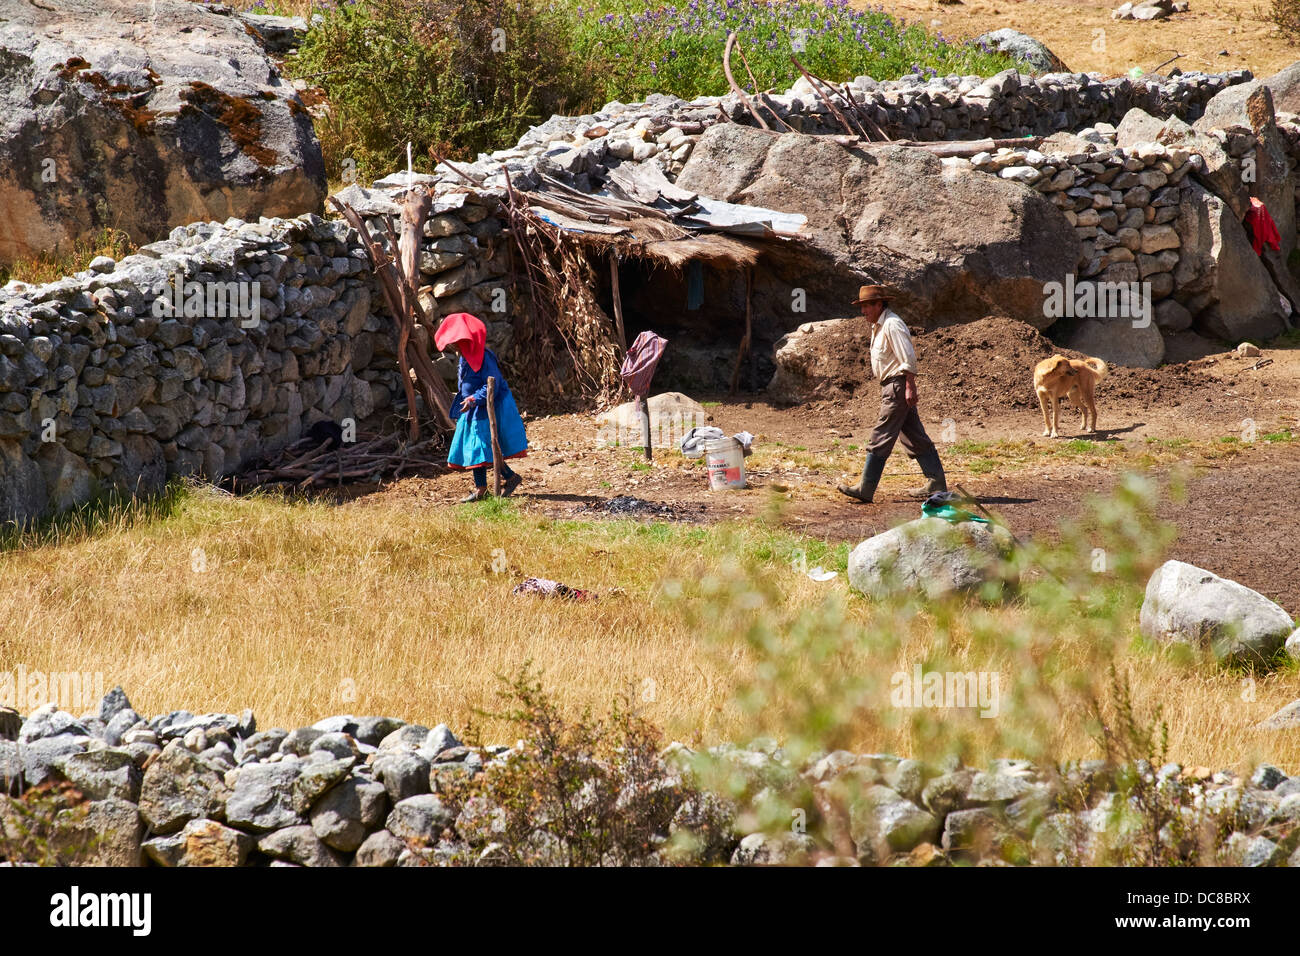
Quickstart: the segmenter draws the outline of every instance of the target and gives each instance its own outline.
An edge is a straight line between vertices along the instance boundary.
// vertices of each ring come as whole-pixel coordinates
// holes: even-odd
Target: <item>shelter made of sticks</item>
[[[514,244],[516,276],[530,300],[525,336],[545,375],[548,356],[574,370],[582,391],[612,400],[618,390],[617,369],[630,340],[648,328],[670,338],[684,330],[703,331],[719,344],[732,337],[736,354],[729,384],[736,389],[745,355],[753,356],[752,286],[754,269],[775,243],[798,242],[807,217],[757,207],[723,202],[696,195],[671,184],[657,164],[649,162],[615,167],[600,193],[584,193],[543,174],[539,187],[529,191],[507,190],[506,214]],[[548,332],[557,331],[566,355]]]

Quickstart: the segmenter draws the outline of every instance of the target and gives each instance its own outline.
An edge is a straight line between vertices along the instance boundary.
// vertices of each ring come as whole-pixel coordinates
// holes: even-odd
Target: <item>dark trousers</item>
[[[471,469],[472,474],[475,487],[480,488],[487,488],[487,474],[489,466],[484,465]],[[505,462],[501,462],[501,468],[502,480],[510,480],[515,474],[511,468]]]
[[[879,418],[870,436],[867,449],[872,454],[886,459],[890,454],[896,441],[901,437],[903,446],[909,457],[918,458],[937,450],[925,430],[915,407],[907,404],[905,397],[906,377],[898,375],[882,383],[882,398]]]

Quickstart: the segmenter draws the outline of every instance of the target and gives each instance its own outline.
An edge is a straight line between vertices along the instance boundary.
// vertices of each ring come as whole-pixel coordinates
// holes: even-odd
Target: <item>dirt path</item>
[[[1116,0],[891,0],[884,0],[885,11],[953,37],[967,38],[1007,26],[1040,39],[1074,71],[1095,71],[1110,76],[1126,74],[1135,66],[1147,72],[1179,53],[1184,55],[1161,72],[1177,67],[1187,71],[1219,72],[1248,67],[1258,76],[1268,76],[1300,58],[1300,47],[1287,43],[1268,19],[1269,0],[1190,0],[1189,11],[1158,22],[1112,21],[1110,11],[1121,4]]]
[[[1300,454],[1300,352],[1269,349],[1273,363],[1257,370],[1228,352],[1154,371],[1120,370],[1099,389],[1101,432],[1076,437],[1077,418],[1071,413],[1062,439],[1041,438],[1041,419],[1028,382],[980,375],[991,356],[971,357],[962,374],[980,386],[955,392],[939,384],[952,370],[943,364],[943,341],[953,329],[918,336],[922,362],[922,418],[941,448],[952,485],[958,482],[998,511],[1015,531],[1023,536],[1052,535],[1061,521],[1079,513],[1088,494],[1108,492],[1127,469],[1143,470],[1162,480],[1177,470],[1188,474],[1187,499],[1181,506],[1167,501],[1160,513],[1181,528],[1171,555],[1241,581],[1300,614],[1300,516],[1290,507]],[[858,505],[834,491],[837,482],[857,474],[875,410],[872,398],[823,402],[783,409],[761,402],[707,402],[713,423],[729,432],[744,429],[756,434],[755,454],[746,461],[750,488],[731,492],[710,492],[700,465],[665,449],[650,463],[635,449],[598,447],[595,414],[549,416],[528,421],[531,454],[516,466],[527,479],[516,498],[530,512],[557,518],[631,517],[708,523],[767,513],[777,502],[784,526],[826,540],[855,542],[919,515],[919,504],[903,493],[920,478],[914,463],[895,451],[873,506]],[[452,506],[470,486],[463,473],[405,479],[375,493],[418,500],[421,505]]]

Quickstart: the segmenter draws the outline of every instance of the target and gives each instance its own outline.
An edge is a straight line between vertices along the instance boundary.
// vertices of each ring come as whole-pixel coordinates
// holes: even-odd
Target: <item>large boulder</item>
[[[806,214],[805,242],[792,243],[771,255],[773,267],[829,310],[843,314],[864,281],[888,283],[900,291],[899,310],[909,322],[969,321],[1000,313],[1044,329],[1054,321],[1044,313],[1044,284],[1061,281],[1080,264],[1081,244],[1062,212],[1033,189],[976,170],[967,163],[945,163],[924,150],[896,146],[844,147],[829,138],[790,133],[778,135],[737,124],[718,124],[703,132],[676,185],[711,198]]]
[[[1198,184],[1190,183],[1183,190],[1176,227],[1182,242],[1179,262],[1175,269],[1176,296],[1195,314],[1197,326],[1209,335],[1230,341],[1270,339],[1282,333],[1286,327],[1278,291],[1264,265],[1254,251],[1243,226],[1224,201]]]
[[[851,553],[848,562],[848,578],[853,588],[871,597],[881,597],[900,591],[916,591],[932,598],[955,592],[980,590],[987,583],[1011,580],[1008,564],[1014,543],[1009,531],[999,526],[970,521],[954,523],[935,517],[924,517],[906,523],[861,542]]]
[[[1271,76],[1227,87],[1210,99],[1196,125],[1204,129],[1234,125],[1242,125],[1240,118],[1250,97],[1262,88],[1270,92],[1275,109],[1282,112],[1300,113],[1300,60]]]
[[[1145,325],[1135,325],[1135,319],[1088,319],[1081,322],[1069,338],[1068,347],[1077,351],[1100,358],[1110,364],[1144,368],[1156,368],[1164,359],[1165,343],[1159,326],[1151,315]]]
[[[683,436],[693,428],[707,424],[709,414],[700,403],[680,392],[664,392],[649,397],[646,403],[650,421],[652,447],[676,447]],[[607,445],[639,446],[642,441],[641,418],[634,402],[625,402],[599,415],[597,419],[599,430],[598,439]]]
[[[804,323],[778,340],[774,353],[775,372],[768,386],[768,393],[774,402],[799,404],[833,381],[834,357],[818,339],[818,333],[849,328],[852,319],[833,319]]]
[[[1208,571],[1180,561],[1170,560],[1157,569],[1149,580],[1140,614],[1140,629],[1144,635],[1156,641],[1181,643],[1211,650],[1219,662],[1228,665],[1253,665],[1269,663],[1296,627],[1285,610],[1258,592]]]
[[[324,164],[308,113],[291,86],[285,83],[261,46],[237,17],[185,0],[51,0],[45,3],[8,4],[0,24],[0,263],[55,248],[109,226],[126,230],[136,242],[157,241],[174,226],[200,220],[294,215],[320,210],[325,192]]]
[[[1004,28],[981,34],[972,42],[1011,56],[1028,65],[1033,73],[1070,72],[1066,64],[1044,44],[1035,38],[1010,28]]]

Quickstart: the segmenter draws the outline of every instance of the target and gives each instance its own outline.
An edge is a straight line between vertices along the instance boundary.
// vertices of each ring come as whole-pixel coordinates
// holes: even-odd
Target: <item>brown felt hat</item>
[[[872,301],[884,301],[893,298],[895,294],[890,288],[880,285],[864,285],[860,287],[858,298],[854,300],[853,304],[858,305]]]

